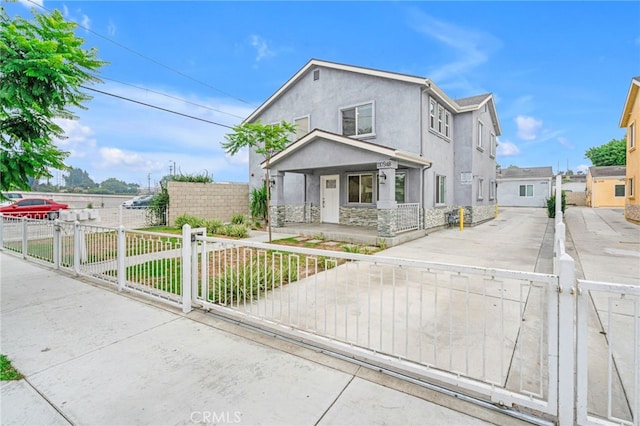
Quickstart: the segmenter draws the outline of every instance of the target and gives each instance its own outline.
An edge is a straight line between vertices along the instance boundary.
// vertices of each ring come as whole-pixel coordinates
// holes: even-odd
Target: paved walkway
[[[1,424],[74,424],[135,425],[221,423],[286,425],[465,424],[516,424],[515,420],[482,408],[264,334],[250,330],[198,311],[186,315],[160,304],[115,291],[0,253],[1,350],[25,376],[25,380],[1,383]],[[385,251],[384,256],[403,256],[450,263],[463,263],[549,273],[548,221],[543,209],[501,209],[499,219],[464,231],[448,229]],[[607,256],[620,256],[620,249],[631,259],[640,251],[640,228],[621,224],[615,233],[604,234],[598,242],[604,254],[587,259],[589,275],[609,268]],[[590,215],[569,208],[566,219],[580,259],[588,254],[589,243],[579,235],[583,230],[570,222]],[[619,274],[633,281],[634,268],[610,273],[607,280],[616,281]]]

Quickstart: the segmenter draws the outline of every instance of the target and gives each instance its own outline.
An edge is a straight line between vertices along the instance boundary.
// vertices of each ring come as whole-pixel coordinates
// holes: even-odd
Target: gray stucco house
[[[496,196],[496,137],[500,135],[500,127],[492,93],[455,100],[426,78],[312,59],[247,118],[245,122],[279,123],[284,119],[297,125],[296,139],[284,150],[273,157],[270,165],[272,180],[272,224],[277,227],[293,222],[320,222],[377,227],[379,237],[394,237],[400,232],[440,227],[446,224],[445,213],[459,207],[466,208],[465,222],[475,224],[494,218]],[[250,151],[250,187],[260,187],[263,183],[265,174],[262,156]]]
[[[553,171],[551,166],[545,167],[534,167],[522,168],[511,166],[504,169],[499,169],[497,177],[498,187],[497,191],[498,197],[498,205],[503,206],[536,207],[545,207],[547,199],[552,195]]]

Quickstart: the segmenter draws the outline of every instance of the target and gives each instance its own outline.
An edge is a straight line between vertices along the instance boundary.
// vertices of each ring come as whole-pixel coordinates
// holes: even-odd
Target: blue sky
[[[110,62],[99,73],[104,82],[96,89],[230,126],[239,123],[312,58],[427,77],[436,82],[452,99],[493,92],[503,133],[499,138],[498,163],[504,166],[551,166],[556,170],[583,170],[592,164],[584,156],[585,150],[625,136],[618,124],[632,77],[640,74],[640,2],[480,2],[367,2],[67,1],[23,1],[2,4],[9,14],[31,18],[30,8],[60,9],[68,19],[83,24],[76,33],[86,40],[85,47],[97,47],[101,59]],[[87,170],[96,182],[112,177],[146,186],[159,180],[175,162],[178,171],[190,174],[207,172],[217,181],[248,181],[247,155],[227,156],[219,146],[229,129],[163,112],[96,93],[87,110],[78,112],[79,120],[61,123],[69,138],[57,144],[71,153],[66,164]]]

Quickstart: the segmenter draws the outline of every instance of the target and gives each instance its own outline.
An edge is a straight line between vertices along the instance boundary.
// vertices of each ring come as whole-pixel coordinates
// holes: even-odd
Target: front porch
[[[272,228],[274,240],[278,239],[278,233],[321,237],[327,240],[333,240],[353,244],[390,247],[398,245],[428,235],[425,230],[408,231],[393,237],[380,237],[378,234],[378,227],[373,227],[337,224],[321,223],[288,223],[283,226]]]

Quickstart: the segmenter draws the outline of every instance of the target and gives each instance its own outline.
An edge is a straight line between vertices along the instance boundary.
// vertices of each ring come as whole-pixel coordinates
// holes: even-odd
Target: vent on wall
[[[320,75],[320,71],[321,70],[317,69],[313,71],[313,79],[314,81],[319,80]]]

